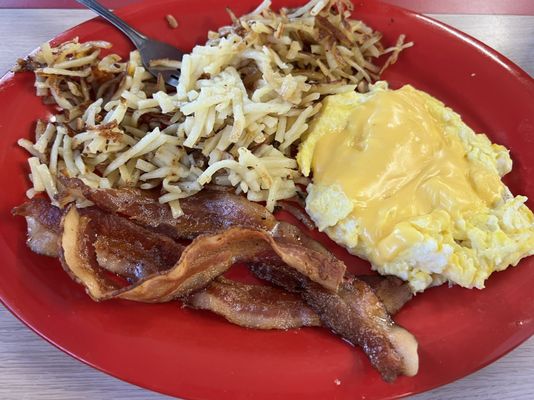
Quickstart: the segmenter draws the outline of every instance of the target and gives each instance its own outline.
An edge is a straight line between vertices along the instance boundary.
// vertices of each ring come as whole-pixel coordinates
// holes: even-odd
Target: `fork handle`
[[[103,6],[96,0],[77,0],[77,2],[82,4],[89,8],[112,24],[119,29],[134,43],[136,47],[140,48],[147,39],[148,38],[134,29],[124,21],[109,10]]]

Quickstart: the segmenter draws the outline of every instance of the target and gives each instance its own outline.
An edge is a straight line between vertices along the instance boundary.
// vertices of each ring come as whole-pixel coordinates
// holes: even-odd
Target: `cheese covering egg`
[[[482,288],[490,274],[516,264],[524,257],[534,253],[534,215],[524,204],[526,197],[514,197],[500,179],[511,170],[512,163],[506,148],[491,143],[485,135],[477,134],[462,121],[459,115],[431,96],[408,85],[396,90],[389,90],[385,82],[378,82],[365,95],[353,92],[330,96],[324,99],[322,110],[313,122],[300,147],[297,160],[304,175],[314,174],[307,189],[306,210],[318,228],[351,252],[368,260],[379,273],[395,275],[409,282],[414,291],[422,291],[429,286],[447,281],[469,288]]]

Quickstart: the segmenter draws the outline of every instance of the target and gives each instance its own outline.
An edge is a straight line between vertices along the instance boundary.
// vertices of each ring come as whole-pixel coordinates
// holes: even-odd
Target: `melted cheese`
[[[304,175],[313,172],[313,184],[308,187],[307,211],[320,229],[352,252],[370,260],[375,268],[384,273],[393,273],[405,279],[421,280],[411,286],[419,291],[430,284],[449,280],[467,287],[483,287],[483,281],[495,270],[502,269],[533,252],[534,234],[532,213],[523,204],[525,198],[513,198],[500,178],[511,170],[511,161],[505,148],[490,142],[485,135],[477,135],[463,123],[458,115],[434,98],[408,85],[398,90],[389,90],[381,84],[367,94],[349,93],[327,97],[324,101],[322,111],[313,123],[302,144],[297,159]],[[521,230],[508,224],[500,215],[513,209],[521,221]]]
[[[314,183],[326,185],[338,185],[353,202],[354,207],[352,213],[357,215],[363,227],[366,239],[375,249],[374,259],[378,262],[384,262],[392,258],[412,242],[423,239],[417,231],[399,223],[415,216],[428,214],[437,209],[441,209],[453,215],[471,209],[490,206],[502,197],[502,185],[498,175],[488,173],[484,165],[468,162],[464,145],[456,135],[448,135],[440,119],[434,116],[424,95],[409,85],[395,91],[380,91],[357,107],[346,103],[344,116],[330,134],[323,135],[317,142],[311,165],[314,175]]]

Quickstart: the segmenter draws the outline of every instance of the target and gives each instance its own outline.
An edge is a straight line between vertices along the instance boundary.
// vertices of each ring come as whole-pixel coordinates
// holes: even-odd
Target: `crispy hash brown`
[[[306,182],[299,172],[293,154],[310,120],[319,111],[324,95],[357,90],[366,92],[368,84],[378,78],[383,69],[395,61],[400,51],[411,45],[401,36],[392,47],[385,48],[381,42],[381,35],[360,21],[351,18],[352,4],[346,0],[313,0],[301,8],[273,11],[266,0],[253,12],[238,18],[231,13],[232,24],[209,33],[207,44],[196,47],[180,61],[154,60],[153,65],[162,68],[181,68],[178,88],[167,87],[161,79],[155,79],[142,65],[137,51],[131,52],[127,61],[115,54],[106,54],[112,45],[104,41],[80,42],[76,39],[55,46],[45,43],[38,52],[19,62],[16,71],[34,71],[36,92],[48,104],[54,105],[58,113],[49,121],[38,121],[34,140],[20,139],[18,143],[32,155],[29,161],[32,188],[26,193],[30,198],[39,192],[46,192],[53,202],[57,189],[57,176],[77,177],[92,188],[138,187],[144,189],[160,188],[159,202],[169,204],[175,218],[183,214],[179,201],[198,192],[209,182],[230,187],[253,201],[264,201],[271,212],[278,200],[293,197],[299,188],[294,184]],[[387,56],[380,68],[378,61],[381,56]]]

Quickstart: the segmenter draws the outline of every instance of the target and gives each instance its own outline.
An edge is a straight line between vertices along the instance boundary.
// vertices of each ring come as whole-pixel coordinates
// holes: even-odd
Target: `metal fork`
[[[143,65],[148,71],[156,77],[160,74],[167,84],[176,87],[178,84],[179,70],[168,70],[155,68],[150,66],[150,61],[160,59],[181,60],[184,53],[178,49],[166,43],[154,40],[149,38],[135,30],[124,21],[95,0],[76,0],[80,3],[92,10],[122,31],[133,43],[140,53]]]

